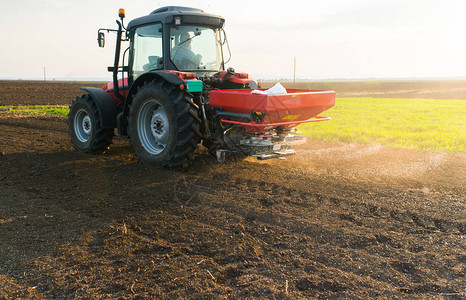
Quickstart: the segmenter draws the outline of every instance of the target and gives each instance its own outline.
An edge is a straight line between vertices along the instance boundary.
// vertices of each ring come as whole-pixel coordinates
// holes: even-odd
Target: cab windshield
[[[187,71],[217,71],[221,70],[222,62],[222,54],[220,40],[220,34],[218,30],[210,28],[198,26],[178,26],[170,29],[170,57],[177,69]]]

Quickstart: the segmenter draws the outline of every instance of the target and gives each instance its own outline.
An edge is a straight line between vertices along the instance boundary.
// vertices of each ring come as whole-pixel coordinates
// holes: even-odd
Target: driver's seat
[[[143,67],[144,71],[149,71],[155,69],[163,69],[163,60],[161,57],[157,56],[148,56],[149,63],[145,64]]]

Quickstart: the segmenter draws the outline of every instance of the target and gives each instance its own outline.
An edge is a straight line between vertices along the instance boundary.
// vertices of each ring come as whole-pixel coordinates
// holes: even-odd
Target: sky
[[[114,37],[110,32],[106,37],[106,47],[102,49],[97,46],[97,29],[102,28],[116,28],[119,7],[126,10],[126,24],[132,19],[148,14],[159,7],[171,5],[188,6],[202,9],[206,12],[223,16],[226,20],[225,28],[232,54],[228,67],[232,67],[257,79],[272,79],[293,78],[293,62],[296,57],[296,79],[303,79],[438,78],[466,78],[466,0],[291,0],[287,1],[269,0],[237,0],[233,1],[215,0],[164,1],[128,0],[19,0],[11,1],[1,0],[0,21],[2,36],[0,51],[0,78],[27,79],[43,79],[45,70],[47,79],[111,79],[111,74],[107,72],[107,66],[112,65],[114,57]]]

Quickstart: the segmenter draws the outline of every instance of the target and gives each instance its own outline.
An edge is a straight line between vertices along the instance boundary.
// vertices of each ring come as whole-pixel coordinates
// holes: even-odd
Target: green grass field
[[[397,99],[386,98],[337,98],[335,106],[320,115],[332,117],[330,121],[303,124],[298,128],[311,139],[357,143],[377,143],[391,147],[466,153],[466,100]]]
[[[26,105],[24,106],[0,106],[0,113],[12,113],[23,114],[44,115],[62,115],[66,116],[69,111],[69,106],[61,105]]]
[[[385,98],[337,98],[335,107],[321,114],[333,118],[329,121],[303,124],[298,129],[311,139],[331,141],[339,141],[351,143],[376,143],[392,147],[437,151],[444,151],[466,153],[466,100],[399,99]],[[0,106],[0,113],[22,113],[38,115],[67,115],[69,110],[68,106],[58,106],[42,105],[40,106]]]

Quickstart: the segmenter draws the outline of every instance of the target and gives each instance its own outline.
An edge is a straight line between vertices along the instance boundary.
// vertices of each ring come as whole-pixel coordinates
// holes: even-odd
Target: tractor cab
[[[116,32],[117,36],[114,66],[108,68],[113,73],[115,79],[110,88],[115,88],[117,97],[124,103],[123,97],[118,96],[118,89],[122,86],[130,86],[143,74],[165,70],[176,72],[193,73],[195,78],[208,78],[225,71],[225,64],[223,47],[227,42],[226,36],[223,29],[225,21],[221,16],[205,13],[200,9],[176,6],[169,6],[156,9],[148,15],[132,20],[125,28],[123,20],[125,16],[123,8],[119,11],[120,21],[117,20],[118,29],[99,29],[98,34],[99,47],[104,47],[105,41],[104,32]],[[129,45],[123,55],[123,67],[119,64],[122,41],[129,41]],[[126,80],[116,79],[121,72],[120,78],[126,78]]]
[[[223,29],[224,21],[223,17],[204,13],[201,9],[173,6],[157,9],[148,15],[131,21],[127,27],[130,42],[129,55],[129,77],[133,79],[149,71],[156,70],[172,70],[195,73],[197,77],[204,77],[224,70],[224,64],[222,46],[225,42]]]

